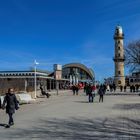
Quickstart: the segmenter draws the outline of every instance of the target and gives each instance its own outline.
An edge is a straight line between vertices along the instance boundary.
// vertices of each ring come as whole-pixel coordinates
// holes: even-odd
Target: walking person
[[[115,93],[116,91],[116,86],[117,85],[113,84],[113,89]]]
[[[120,92],[124,91],[123,90],[123,86],[121,84],[120,88]]]
[[[76,95],[78,95],[79,91],[79,86],[77,84],[75,87]]]
[[[126,92],[127,86],[125,84],[124,88],[124,92]]]
[[[88,95],[88,84],[86,84],[84,88],[86,95],[87,97]]]
[[[90,84],[87,86],[87,93],[89,97],[88,96],[90,104],[92,101],[93,103],[93,101],[92,88]]]
[[[46,96],[48,98],[52,95],[48,93],[46,93],[43,89],[43,85],[40,84],[40,86],[41,94]]]
[[[1,99],[0,97],[0,99],[0,110],[2,106]]]
[[[77,94],[76,93],[76,85],[73,85],[72,87],[73,95]]]
[[[99,89],[98,93],[100,97],[99,98],[99,102],[103,101],[101,102],[103,102],[105,91],[102,85],[101,85]]]
[[[18,101],[14,93],[14,92],[13,88],[9,88],[8,91],[9,92],[5,94],[7,95],[5,95],[2,107],[4,110],[6,104],[6,113],[8,114],[9,118],[9,122],[7,126],[8,128],[12,125],[14,125],[13,115],[15,112],[15,110],[18,110],[19,106],[18,105]]]
[[[84,93],[86,93],[87,84],[85,84],[84,87]]]

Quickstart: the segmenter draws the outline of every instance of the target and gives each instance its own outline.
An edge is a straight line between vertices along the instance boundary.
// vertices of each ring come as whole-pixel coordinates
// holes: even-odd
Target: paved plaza
[[[62,95],[62,94],[57,96],[53,96],[49,99],[45,98],[38,99],[36,103],[24,105],[21,106],[14,117],[15,119],[15,125],[8,129],[4,128],[3,124],[7,123],[7,116],[4,111],[0,110],[0,124],[1,122],[0,131],[0,140],[17,140],[15,139],[23,140],[27,140],[31,139],[36,140],[93,140],[140,140],[140,96],[134,95],[135,96],[130,95],[124,96],[112,96],[114,95],[105,96],[103,104],[98,102],[99,97],[96,95],[94,103],[88,103],[88,98],[81,91],[79,96],[73,96],[71,91],[69,92]]]

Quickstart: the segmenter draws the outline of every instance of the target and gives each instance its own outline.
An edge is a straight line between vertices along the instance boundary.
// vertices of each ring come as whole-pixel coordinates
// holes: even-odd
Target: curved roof
[[[94,80],[95,75],[94,77],[94,74],[93,70],[92,70],[88,68],[84,65],[80,63],[71,63],[64,65],[63,68],[75,67],[83,69],[84,71],[88,73],[92,80],[93,78]]]

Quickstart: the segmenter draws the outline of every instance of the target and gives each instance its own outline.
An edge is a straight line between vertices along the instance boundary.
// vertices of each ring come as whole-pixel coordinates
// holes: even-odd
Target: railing
[[[124,38],[124,34],[120,34],[116,33],[115,32],[114,39],[118,38],[122,38],[123,39]]]
[[[116,62],[124,62],[125,60],[125,56],[123,57],[115,57],[117,56],[113,57],[113,60]]]

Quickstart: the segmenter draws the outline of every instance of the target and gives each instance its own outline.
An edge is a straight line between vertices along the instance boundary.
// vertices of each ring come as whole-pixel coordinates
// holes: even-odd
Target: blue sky
[[[44,70],[52,70],[53,64],[55,63],[64,64],[72,62],[78,62],[82,63],[91,68],[95,71],[96,77],[99,81],[105,77],[114,76],[114,64],[112,59],[114,54],[114,42],[113,37],[115,26],[119,23],[123,28],[125,36],[125,45],[129,42],[140,38],[140,0],[126,0],[128,1],[120,0],[3,0],[5,1],[0,0],[0,5],[0,70],[27,70],[33,66],[34,58],[41,64],[37,67]]]

